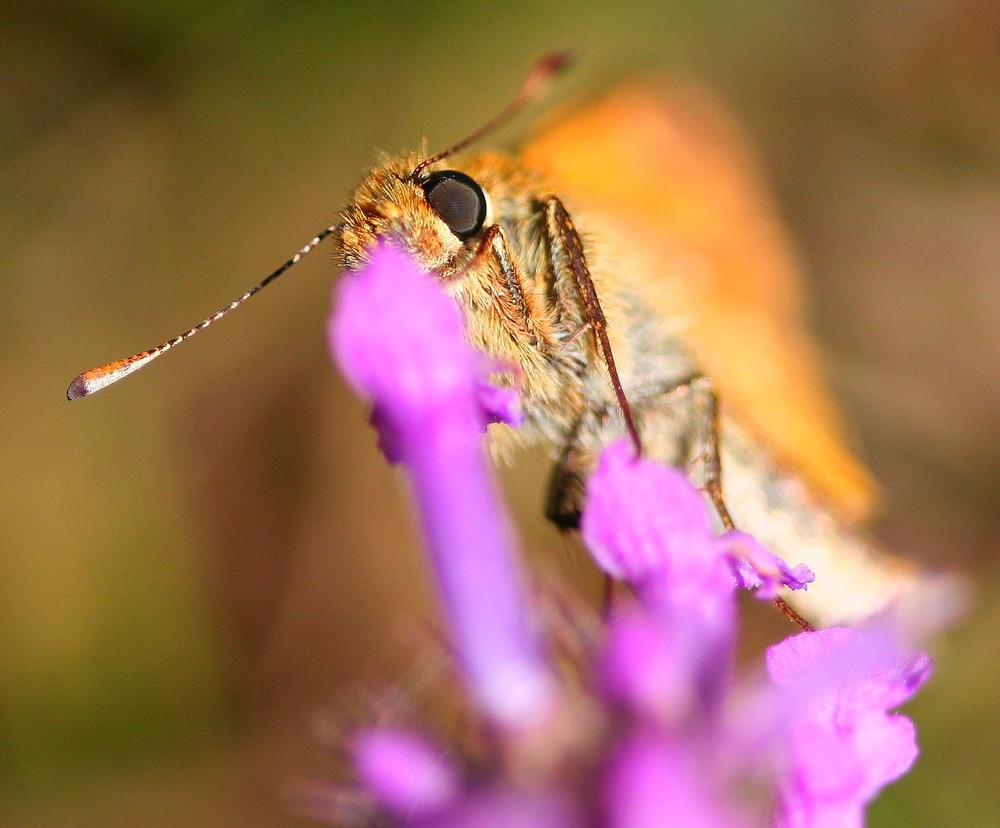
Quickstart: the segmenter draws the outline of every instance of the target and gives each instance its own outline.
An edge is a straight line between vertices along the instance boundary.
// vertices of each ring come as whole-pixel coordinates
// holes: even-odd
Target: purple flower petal
[[[746,589],[757,589],[757,597],[763,600],[771,600],[777,597],[778,588],[783,586],[793,590],[806,589],[808,584],[815,580],[815,575],[804,563],[791,568],[786,562],[763,547],[758,541],[748,534],[731,530],[718,538],[719,547],[730,555],[735,576],[739,587]]]
[[[886,785],[908,771],[917,755],[914,727],[908,718],[888,711],[908,699],[930,674],[930,659],[922,653],[907,659],[896,654],[887,640],[841,627],[799,634],[769,649],[767,661],[769,675],[783,693],[782,707],[785,712],[790,766],[780,790],[781,808],[779,826],[862,826],[865,805]]]
[[[498,787],[479,791],[469,795],[443,814],[435,815],[431,820],[414,822],[421,828],[587,828],[591,823],[583,818],[574,804],[565,796],[549,792]]]
[[[524,420],[524,413],[521,407],[519,394],[516,389],[498,386],[491,379],[491,375],[495,372],[517,373],[514,368],[492,360],[486,359],[480,371],[480,377],[477,386],[477,399],[485,415],[485,424],[503,423],[517,428]]]
[[[458,786],[455,770],[442,758],[441,751],[415,735],[396,730],[370,729],[357,734],[353,742],[353,761],[360,781],[370,795],[385,809],[402,817],[413,817],[441,810],[457,796]]]
[[[666,825],[695,826],[702,828],[733,828],[740,823],[730,815],[726,806],[712,789],[708,780],[712,778],[695,753],[682,751],[659,736],[651,733],[641,733],[626,740],[613,758],[605,778],[604,798],[607,814],[607,825],[611,828],[661,828]]]
[[[505,371],[465,345],[460,314],[438,287],[403,255],[381,246],[365,268],[342,282],[340,305],[330,326],[331,345],[351,382],[373,400],[373,418],[387,455],[409,472],[455,657],[475,706],[497,727],[478,730],[493,737],[473,752],[462,778],[431,744],[414,735],[387,729],[363,730],[351,745],[360,787],[332,790],[311,799],[313,813],[369,815],[387,825],[409,824],[422,828],[573,828],[597,824],[628,828],[674,824],[723,828],[758,821],[763,803],[778,802],[774,825],[808,828],[862,825],[865,806],[883,786],[905,772],[917,756],[913,726],[907,718],[889,712],[914,694],[931,670],[926,655],[902,658],[888,637],[835,629],[796,636],[770,650],[767,664],[774,685],[727,718],[735,629],[735,586],[756,588],[760,597],[772,597],[779,587],[803,588],[813,577],[806,567],[790,567],[739,531],[716,537],[705,499],[678,471],[635,456],[626,440],[607,448],[590,480],[582,524],[583,538],[604,570],[631,583],[638,600],[612,617],[597,663],[596,683],[581,668],[559,686],[532,624],[517,571],[515,550],[486,466],[480,435],[488,421],[516,422],[516,395],[483,382],[488,373]],[[760,792],[774,766],[783,763],[776,785]],[[566,701],[552,717],[559,687]]]
[[[607,699],[664,723],[676,723],[691,712],[696,698],[697,676],[695,671],[697,644],[679,634],[674,627],[662,624],[634,608],[616,614],[610,623],[600,663],[601,686]]]
[[[582,536],[598,564],[608,573],[629,580],[643,605],[678,640],[683,640],[691,648],[686,657],[703,703],[709,711],[716,710],[727,685],[736,620],[735,587],[728,562],[716,543],[703,497],[679,471],[649,460],[634,458],[629,442],[620,441],[606,448],[587,486],[587,500],[581,523]]]
[[[598,467],[588,482],[587,500],[581,523],[583,538],[599,566],[614,577],[625,579],[637,589],[641,597],[678,606],[700,607],[711,612],[716,604],[732,602],[733,583],[727,567],[715,544],[709,516],[701,495],[679,471],[649,460],[635,458],[630,444],[623,440],[610,445],[602,454]]]
[[[910,699],[929,677],[932,669],[931,659],[924,653],[902,654],[889,632],[878,630],[866,633],[843,627],[833,627],[828,629],[798,634],[770,648],[767,654],[767,668],[773,682],[780,687],[791,690],[807,700],[813,695],[836,692],[846,699],[855,698],[868,706],[895,707]]]
[[[461,395],[470,405],[467,389],[473,376],[473,359],[468,349],[454,347],[462,337],[462,321],[457,307],[449,301],[440,301],[441,290],[404,255],[388,245],[382,245],[373,252],[370,263],[357,274],[345,276],[336,287],[342,309],[336,312],[329,329],[330,347],[343,373],[359,392],[378,402],[388,401],[393,411],[421,414],[430,406],[444,404]]]
[[[459,664],[481,710],[495,721],[519,728],[541,718],[552,704],[553,683],[538,635],[532,627],[517,567],[515,548],[483,454],[480,433],[487,416],[481,405],[480,358],[465,341],[460,313],[439,287],[406,256],[383,244],[372,253],[370,264],[340,282],[338,303],[330,324],[329,337],[335,360],[355,387],[374,401],[374,421],[391,456],[404,464],[411,475],[429,556]]]

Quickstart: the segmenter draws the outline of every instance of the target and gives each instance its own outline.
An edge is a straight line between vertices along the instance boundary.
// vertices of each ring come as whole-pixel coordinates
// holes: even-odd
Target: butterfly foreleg
[[[659,387],[632,401],[635,420],[642,439],[644,455],[663,463],[680,468],[697,480],[698,485],[708,494],[724,529],[732,528],[732,521],[726,508],[722,492],[720,446],[717,398],[709,378],[701,374],[692,374],[672,383]],[[622,436],[626,431],[619,411],[608,410],[592,413],[577,424],[563,448],[552,474],[545,515],[560,528],[577,528],[585,496],[586,481],[596,465],[602,448]]]

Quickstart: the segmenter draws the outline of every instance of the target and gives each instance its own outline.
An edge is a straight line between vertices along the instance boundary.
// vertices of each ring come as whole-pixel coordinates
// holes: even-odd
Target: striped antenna
[[[505,123],[528,102],[535,97],[550,78],[563,70],[572,58],[572,53],[567,50],[548,54],[534,63],[514,99],[496,116],[470,135],[443,151],[421,161],[410,174],[410,180],[417,181],[426,168],[464,149]]]
[[[66,393],[68,399],[73,400],[89,396],[139,370],[158,357],[221,319],[241,305],[296,264],[324,240],[339,229],[339,225],[332,225],[322,231],[297,252],[292,258],[260,282],[224,307],[187,331],[153,348],[113,362],[83,372],[72,381]]]

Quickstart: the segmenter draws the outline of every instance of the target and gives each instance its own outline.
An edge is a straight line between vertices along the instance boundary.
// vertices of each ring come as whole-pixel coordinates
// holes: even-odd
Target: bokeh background
[[[729,103],[752,137],[796,246],[825,367],[885,493],[879,535],[917,559],[969,573],[976,599],[965,624],[937,641],[938,676],[908,709],[919,723],[923,753],[915,772],[888,791],[872,812],[873,826],[1000,825],[1000,668],[1000,585],[996,555],[1000,525],[1000,6],[988,0],[777,2],[456,3],[38,2],[9,0],[0,9],[0,411],[0,824],[22,826],[295,826],[280,800],[289,779],[335,770],[313,727],[321,709],[358,710],[362,690],[408,673],[423,624],[433,617],[400,481],[378,458],[363,411],[328,365],[321,336],[333,277],[332,247],[317,253],[234,317],[111,392],[69,406],[62,389],[79,370],[168,338],[242,292],[331,220],[378,150],[446,145],[479,124],[507,100],[534,56],[558,47],[575,47],[580,61],[553,98],[572,98],[635,72],[672,72],[708,83]],[[528,548],[567,576],[586,583],[589,567],[538,517],[545,465],[529,457],[507,481]],[[529,113],[491,142],[513,143],[528,130]]]

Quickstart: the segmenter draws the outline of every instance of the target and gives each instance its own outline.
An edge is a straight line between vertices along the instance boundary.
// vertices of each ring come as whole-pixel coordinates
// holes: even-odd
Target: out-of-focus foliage
[[[981,0],[949,0],[920,4],[639,3],[626,0],[604,10],[567,3],[411,4],[65,2],[34,4],[20,1],[0,10],[4,47],[0,56],[0,375],[4,384],[0,537],[0,809],[9,825],[287,825],[279,790],[294,775],[335,772],[310,723],[325,705],[356,710],[357,687],[402,676],[406,693],[421,693],[419,620],[432,617],[402,489],[377,455],[363,411],[325,361],[322,332],[334,270],[329,251],[317,253],[236,316],[118,388],[69,406],[61,392],[76,371],[165,339],[241,293],[329,222],[378,150],[445,146],[502,106],[534,56],[572,45],[580,60],[553,97],[572,98],[640,71],[674,71],[711,83],[747,124],[795,241],[826,366],[886,494],[881,533],[891,546],[928,562],[965,568],[978,581],[978,603],[964,627],[938,643],[936,677],[907,712],[919,723],[923,753],[913,774],[879,800],[876,825],[988,824],[999,810],[992,758],[1000,753],[996,698],[998,516],[1000,269],[1000,11]],[[532,555],[581,583],[593,578],[588,567],[539,517],[545,464],[531,457],[510,475],[512,496]],[[496,138],[515,143],[532,121],[528,113]]]

